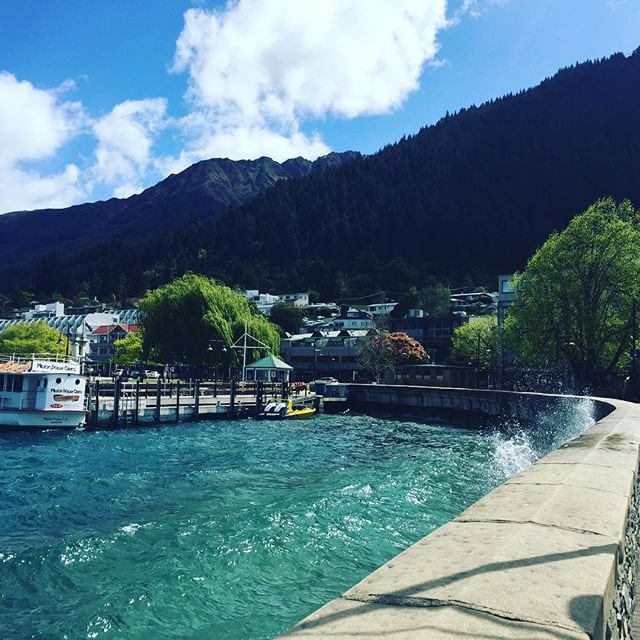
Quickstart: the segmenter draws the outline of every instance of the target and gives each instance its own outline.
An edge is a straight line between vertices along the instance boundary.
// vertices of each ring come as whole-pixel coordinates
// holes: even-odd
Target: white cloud
[[[307,0],[299,4],[288,0],[229,0],[224,10],[189,9],[184,15],[184,26],[176,44],[173,71],[187,73],[189,87],[185,95],[189,114],[177,121],[167,117],[168,103],[162,98],[124,101],[100,118],[89,119],[80,103],[66,100],[64,95],[75,88],[75,82],[69,79],[53,89],[42,89],[0,71],[0,212],[16,209],[67,205],[111,194],[123,198],[194,162],[208,157],[251,158],[267,155],[279,161],[301,155],[311,160],[331,150],[319,133],[311,130],[307,122],[327,118],[350,118],[391,112],[401,107],[411,93],[417,90],[424,65],[439,65],[437,35],[465,14],[476,15],[485,6],[506,0],[460,0],[459,10],[447,19],[447,0]],[[89,134],[94,145],[93,155],[64,160],[64,145],[81,134]],[[156,145],[170,126],[181,133],[184,148],[173,157],[158,155]],[[45,173],[42,168],[50,158],[57,168]]]
[[[386,113],[399,107],[418,86],[424,64],[437,56],[437,32],[446,26],[446,0],[350,0],[328,0],[293,3],[288,0],[239,0],[229,3],[224,12],[191,9],[186,12],[184,28],[178,40],[173,70],[189,72],[188,100],[207,126],[200,129],[187,154],[193,155],[199,150],[208,150],[210,155],[227,155],[234,158],[273,155],[285,149],[288,156],[324,153],[328,150],[317,135],[307,136],[302,133],[301,124],[305,118],[339,117],[352,118],[359,116]],[[193,116],[185,121],[185,131],[193,133]]]
[[[58,90],[43,90],[26,81],[19,81],[11,74],[0,71],[0,165],[8,166],[23,160],[38,160],[50,157],[72,136],[78,133],[83,122],[81,106],[77,103],[58,101]]]
[[[115,197],[125,197],[142,190],[141,184],[146,173],[156,162],[152,154],[152,146],[155,138],[168,122],[166,117],[167,101],[161,97],[147,100],[126,101],[119,104],[108,114],[94,123],[93,130],[98,142],[95,152],[96,160],[90,172],[92,178],[95,182],[113,187]]]
[[[0,211],[18,210],[52,206],[67,206],[82,197],[83,191],[79,183],[78,167],[70,163],[62,172],[42,176],[39,172],[23,167],[27,163],[52,158],[67,141],[80,133],[85,125],[85,117],[80,103],[61,101],[60,96],[70,85],[64,84],[56,89],[48,90],[40,89],[27,81],[20,81],[10,73],[0,71]]]
[[[37,209],[42,208],[58,208],[70,206],[83,200],[87,195],[80,181],[80,169],[74,164],[70,164],[61,172],[56,174],[43,176],[34,171],[25,171],[12,166],[0,168],[0,212]]]

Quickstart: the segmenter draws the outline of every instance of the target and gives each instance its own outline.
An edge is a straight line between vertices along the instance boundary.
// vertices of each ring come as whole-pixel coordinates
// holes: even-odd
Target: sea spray
[[[579,435],[595,422],[595,405],[589,398],[562,398],[547,410],[537,415],[534,422],[525,426],[510,420],[504,420],[491,434],[494,444],[494,473],[497,481],[502,482],[513,476],[538,460],[538,459]]]

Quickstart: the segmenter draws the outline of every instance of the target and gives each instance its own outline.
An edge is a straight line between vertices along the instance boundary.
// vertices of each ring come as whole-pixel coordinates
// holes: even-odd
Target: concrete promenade
[[[311,615],[281,637],[289,639],[392,638],[396,640],[450,640],[454,638],[500,639],[581,639],[630,638],[632,601],[635,586],[639,528],[637,486],[640,437],[640,407],[618,400],[593,399],[600,420],[586,432],[501,485],[449,523],[441,527],[375,571],[358,584]],[[403,396],[410,406],[435,407],[455,411],[464,408],[493,415],[513,407],[516,414],[535,416],[535,411],[569,399],[543,395],[471,390],[364,388],[354,391],[359,404],[393,406]]]

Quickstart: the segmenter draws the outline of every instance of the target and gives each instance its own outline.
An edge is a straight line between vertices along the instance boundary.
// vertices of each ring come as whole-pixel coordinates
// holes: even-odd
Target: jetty
[[[322,398],[287,383],[245,382],[233,380],[229,382],[190,380],[176,380],[168,381],[160,379],[156,382],[94,380],[89,383],[87,395],[87,427],[119,427],[193,420],[226,419],[242,418],[257,415],[268,402],[282,400],[292,396],[299,402],[320,408]]]

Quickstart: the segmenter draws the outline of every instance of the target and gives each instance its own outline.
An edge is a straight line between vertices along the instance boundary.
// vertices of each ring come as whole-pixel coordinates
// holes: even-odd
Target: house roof
[[[268,356],[250,364],[245,368],[258,369],[268,369],[289,370],[293,370],[293,367],[292,367],[280,359],[273,355]]]
[[[92,333],[95,335],[101,335],[108,334],[118,327],[122,329],[126,332],[134,332],[138,331],[138,324],[116,323],[118,324],[103,325],[96,327]]]

